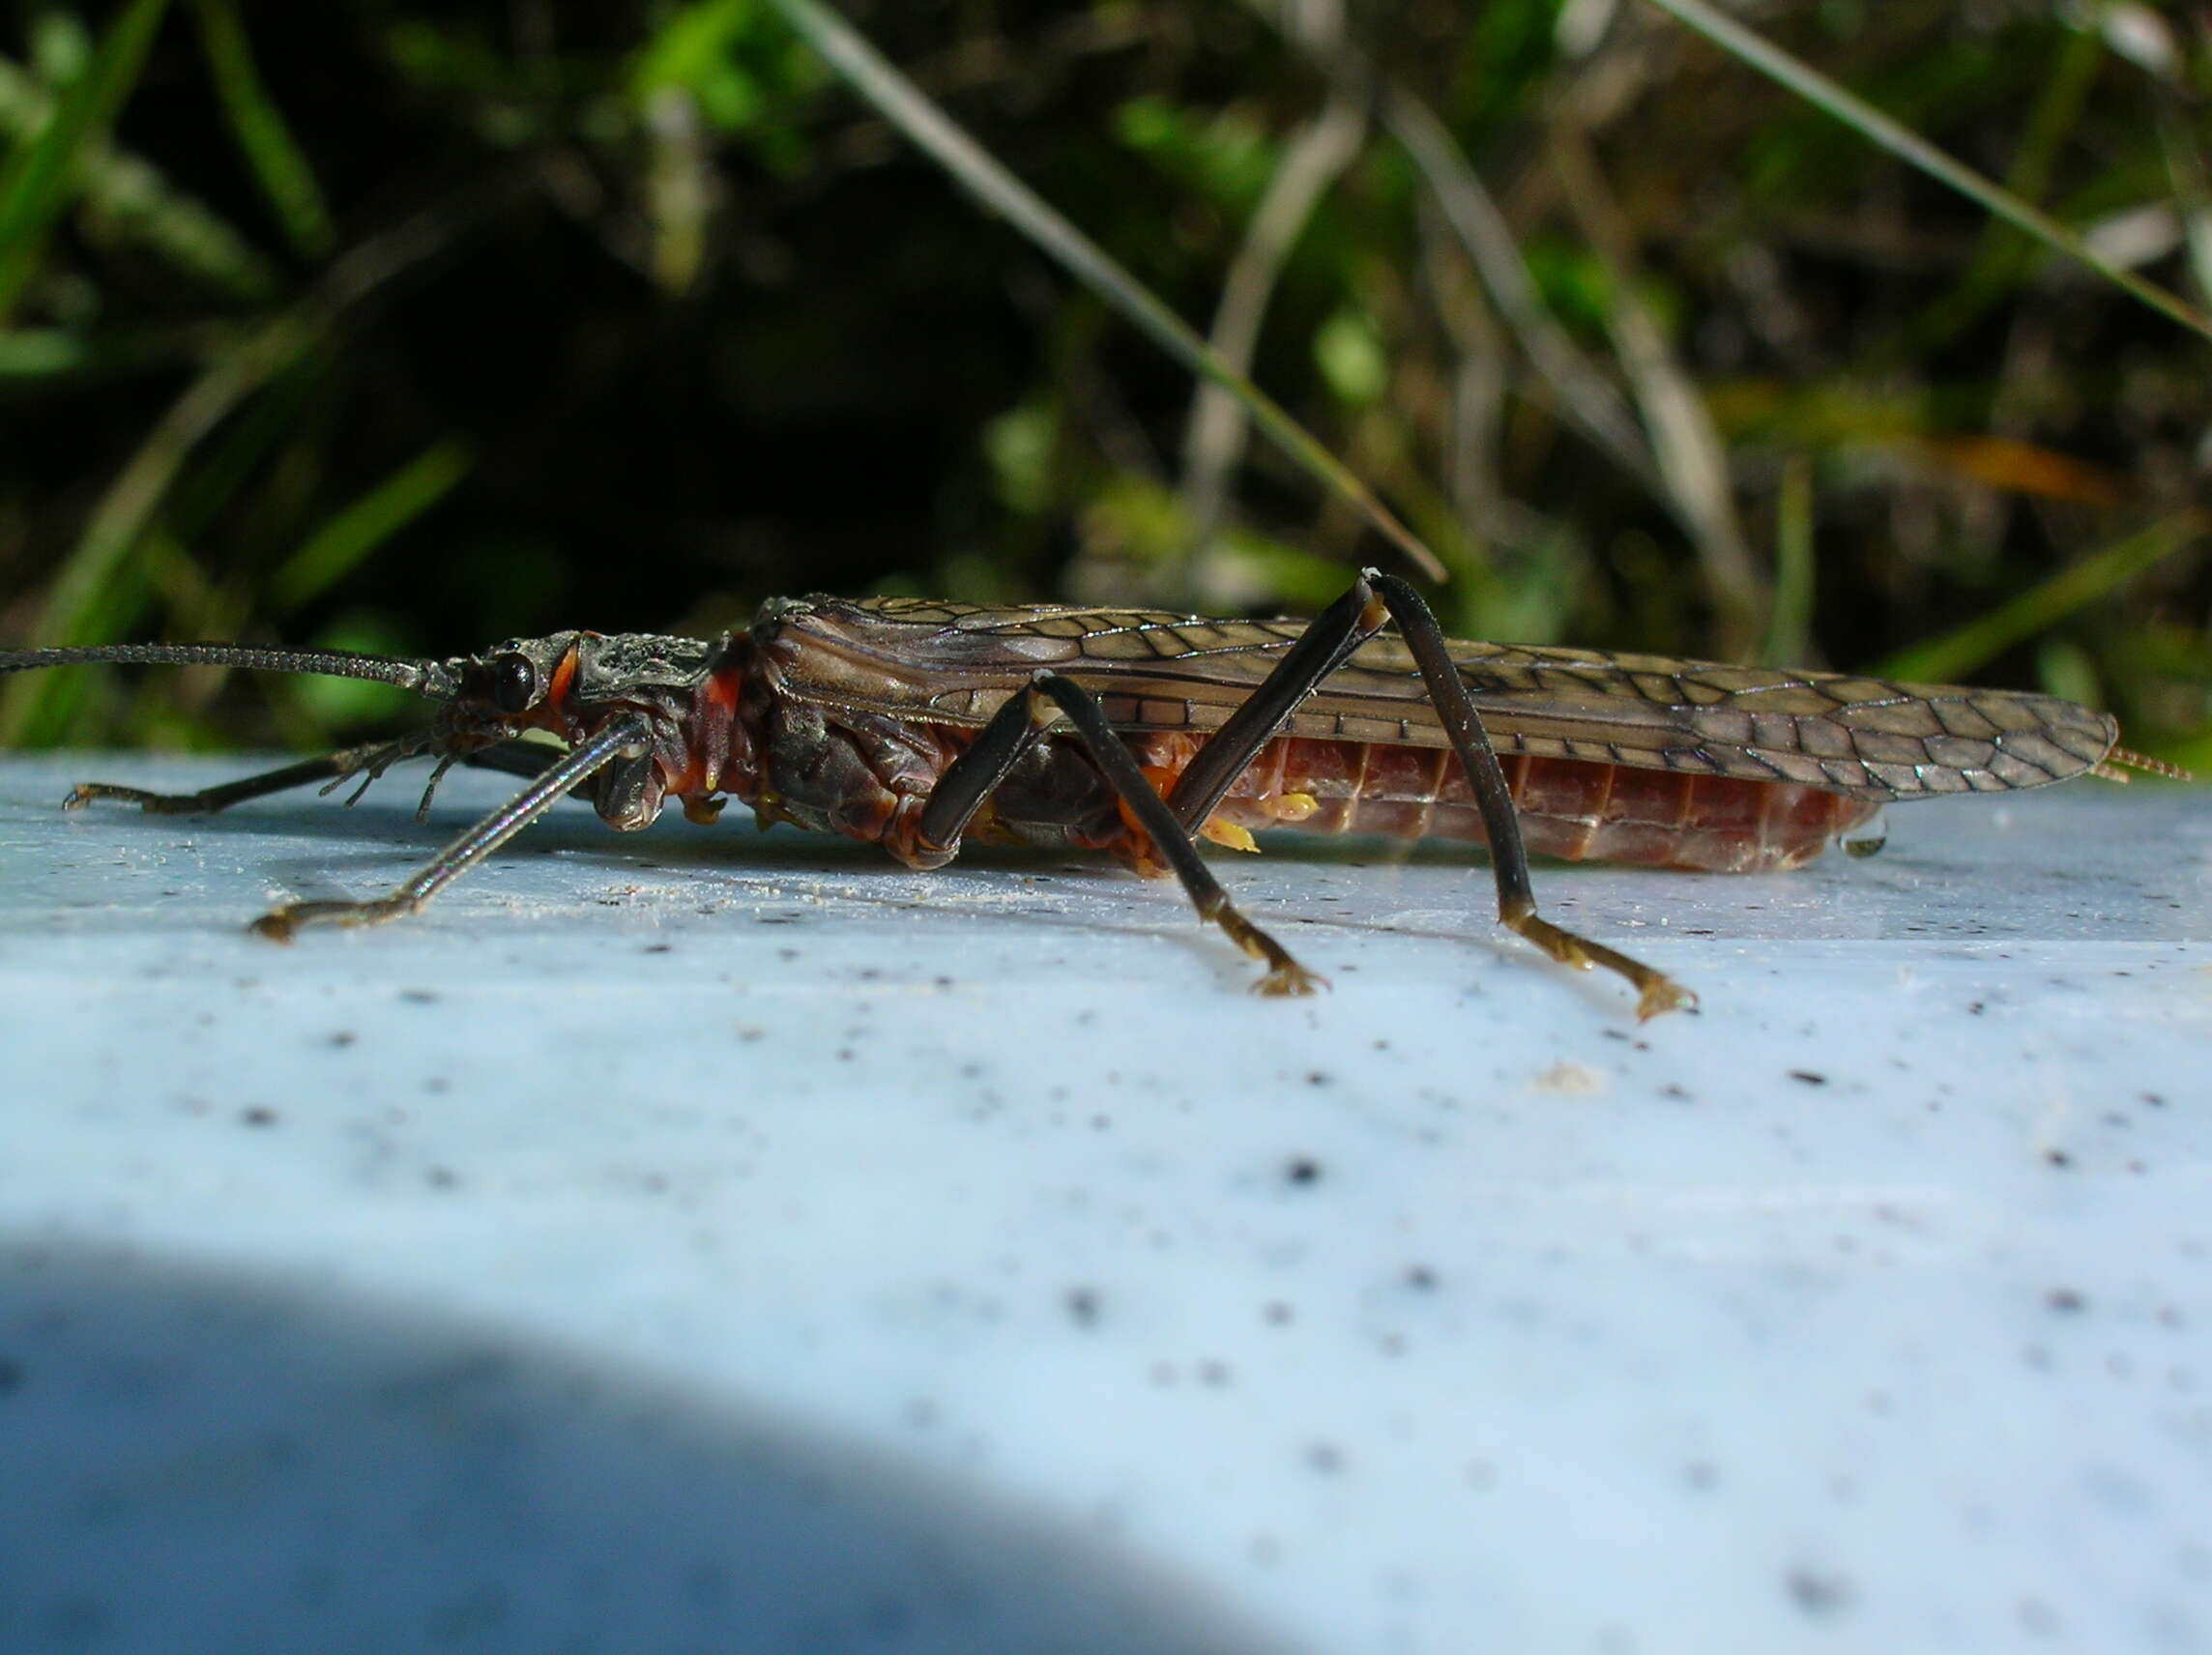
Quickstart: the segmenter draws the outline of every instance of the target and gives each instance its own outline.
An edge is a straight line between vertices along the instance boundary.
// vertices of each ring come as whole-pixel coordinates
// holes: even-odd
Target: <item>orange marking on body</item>
[[[1171,869],[1161,857],[1151,836],[1141,824],[1126,801],[1117,797],[1116,809],[1123,830],[1119,843],[1113,847],[1115,854],[1141,876],[1150,878],[1164,877]],[[1139,757],[1170,758],[1169,764],[1140,762],[1139,769],[1149,785],[1163,798],[1171,792],[1189,757],[1188,752],[1161,751],[1156,747]]]
[[[725,713],[734,713],[740,698],[743,674],[742,662],[731,661],[710,675],[702,685],[699,694],[700,704]]]
[[[510,721],[512,729],[534,728],[540,729],[571,742],[577,740],[578,732],[565,705],[577,670],[577,653],[572,646],[555,666],[545,694],[534,708]]]
[[[702,824],[712,822],[722,801],[716,797],[723,785],[721,752],[709,750],[717,743],[688,742],[684,768],[664,777],[668,794],[684,797],[686,819]],[[733,661],[708,676],[699,688],[691,714],[691,728],[725,732],[734,721],[742,689],[742,664]],[[694,810],[693,800],[711,813],[703,817]]]
[[[548,712],[560,711],[573,684],[578,663],[578,652],[572,645],[555,667],[546,694],[539,706]]]
[[[1239,852],[1256,854],[1260,849],[1250,830],[1222,816],[1216,815],[1208,819],[1199,829],[1200,836],[1212,843]]]

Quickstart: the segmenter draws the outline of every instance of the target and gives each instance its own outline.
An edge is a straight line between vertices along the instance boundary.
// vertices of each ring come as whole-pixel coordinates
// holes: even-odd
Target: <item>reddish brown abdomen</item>
[[[1502,756],[1500,760],[1530,853],[1552,857],[1709,871],[1753,872],[1795,867],[1815,858],[1830,840],[1870,821],[1877,803],[1798,784],[1756,781],[1558,759]],[[1456,756],[1448,750],[1354,741],[1285,738],[1269,742],[1217,809],[1216,817],[1251,829],[1281,828],[1487,842],[1478,811]],[[1189,756],[1179,738],[1157,738],[1145,762],[1179,771]]]

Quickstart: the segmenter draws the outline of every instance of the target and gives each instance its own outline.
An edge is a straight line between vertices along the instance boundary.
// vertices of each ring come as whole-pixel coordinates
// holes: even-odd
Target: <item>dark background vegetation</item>
[[[902,590],[966,597],[1126,599],[1229,612],[1314,606],[1385,546],[1267,449],[1190,458],[1191,381],[906,145],[755,1],[172,1],[45,223],[0,212],[0,638],[12,644],[218,636],[443,654],[561,625],[691,631],[738,624],[767,594]],[[2212,452],[2211,346],[1917,174],[1638,0],[1370,6],[843,0],[842,11],[993,152],[1204,331],[1230,289],[1256,334],[1252,373],[1409,518],[1452,568],[1439,607],[1461,633],[1894,670],[2044,687],[2115,708],[2138,746],[2204,764],[2211,663],[2200,504]],[[1745,10],[1760,30],[2159,281],[2194,298],[2212,248],[2203,169],[2206,19],[2195,10],[2028,0],[1827,0]],[[390,712],[376,685],[72,672],[8,682],[0,734],[15,742],[311,742]],[[128,9],[33,5],[0,38],[0,116],[18,190],[28,146]],[[1451,215],[1492,206],[1527,297],[1470,257]],[[1434,117],[1449,161],[1409,151],[1404,123]]]

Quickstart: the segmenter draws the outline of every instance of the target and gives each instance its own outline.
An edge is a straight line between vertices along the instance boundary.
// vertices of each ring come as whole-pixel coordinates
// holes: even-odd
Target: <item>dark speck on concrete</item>
[[[1789,1078],[1805,1085],[1818,1087],[1828,1084],[1828,1077],[1820,1072],[1799,1069],[1789,1070]]]
[[[1808,1615],[1821,1617],[1835,1615],[1848,1609],[1855,1592],[1849,1581],[1832,1572],[1801,1566],[1789,1571],[1785,1582],[1790,1599]]]
[[[457,1175],[450,1169],[440,1166],[433,1166],[425,1173],[426,1180],[433,1189],[450,1189],[455,1187],[459,1181]]]
[[[1323,1168],[1319,1162],[1309,1157],[1300,1156],[1292,1158],[1285,1166],[1284,1175],[1287,1181],[1295,1185],[1311,1185],[1319,1182],[1323,1175]]]
[[[1433,1291],[1438,1285],[1438,1276],[1432,1267],[1424,1263],[1415,1263],[1405,1271],[1405,1281],[1407,1286],[1417,1291]]]
[[[2053,1611],[2039,1599],[2030,1596],[2022,1598],[2015,1609],[2023,1629],[2033,1636],[2042,1639],[2052,1638],[2060,1630],[2058,1620]]]
[[[2052,1290],[2046,1296],[2046,1303],[2049,1309],[2056,1313],[2067,1314],[2081,1313],[2086,1309],[2086,1301],[2081,1293],[2072,1289],[2060,1288]]]
[[[1285,1301],[1276,1300],[1268,1302],[1262,1307],[1263,1320],[1269,1325],[1281,1326],[1289,1324],[1295,1318],[1294,1308]]]
[[[356,1043],[357,1035],[353,1031],[337,1031],[328,1036],[327,1044],[336,1049],[344,1049]]]
[[[673,951],[673,945],[666,943],[655,943],[644,946],[641,951],[647,954],[666,954]]]
[[[255,1127],[266,1127],[274,1125],[278,1118],[274,1110],[261,1106],[253,1106],[241,1111],[240,1119],[246,1125]]]
[[[2049,1165],[2061,1170],[2070,1168],[2073,1164],[2072,1156],[2066,1151],[2055,1147],[2046,1151],[2044,1158]]]
[[[1090,1327],[1095,1325],[1100,1314],[1099,1298],[1094,1290],[1087,1287],[1078,1287],[1068,1291],[1063,1301],[1069,1317],[1079,1327]]]
[[[1345,1466],[1344,1452],[1334,1444],[1324,1441],[1318,1441],[1308,1445],[1305,1454],[1305,1461],[1309,1468],[1320,1474],[1333,1475],[1341,1472]]]
[[[399,992],[398,998],[403,1003],[420,1004],[428,1004],[435,1003],[439,998],[435,992],[423,989],[406,989]]]

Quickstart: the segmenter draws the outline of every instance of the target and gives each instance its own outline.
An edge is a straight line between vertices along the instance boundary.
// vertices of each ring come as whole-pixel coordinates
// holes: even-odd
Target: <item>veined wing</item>
[[[1816,786],[1848,795],[1884,799],[2033,787],[2086,772],[2111,752],[2118,729],[2110,717],[2049,696],[2011,691],[1899,683],[1849,675],[1726,665],[1584,650],[1454,641],[1450,650],[1499,752]],[[761,622],[799,643],[784,670],[793,692],[824,703],[978,726],[1038,668],[1060,670],[1096,692],[1119,729],[1206,732],[1221,725],[1305,629],[1299,620],[1224,621],[1096,606],[992,607],[896,597],[861,601],[818,597],[769,605]],[[1366,643],[1295,713],[1287,735],[1438,747],[1449,744],[1408,650],[1387,635]]]

